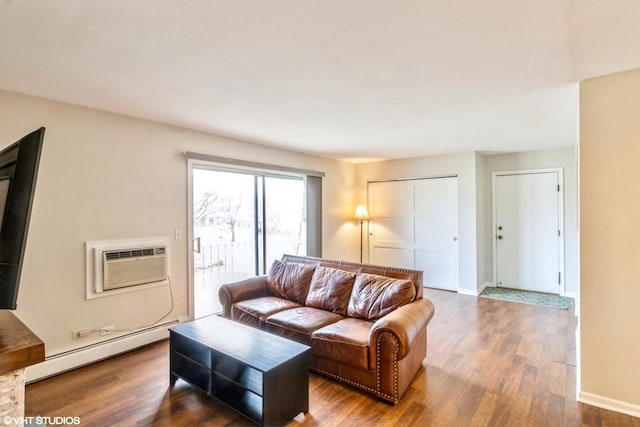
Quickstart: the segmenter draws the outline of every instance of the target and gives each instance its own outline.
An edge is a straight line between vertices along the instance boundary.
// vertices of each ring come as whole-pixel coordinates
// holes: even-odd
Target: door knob
[[[457,241],[459,239],[457,237],[453,237],[453,241]]]
[[[501,239],[502,241],[503,237],[502,235],[498,235],[497,237],[500,241]]]

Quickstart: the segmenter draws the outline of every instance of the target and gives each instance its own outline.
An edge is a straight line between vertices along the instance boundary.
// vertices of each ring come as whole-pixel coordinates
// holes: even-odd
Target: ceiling
[[[465,151],[504,152],[571,147],[577,141],[578,81],[640,66],[640,2],[636,0],[542,0],[529,2],[509,0],[136,0],[0,0],[0,88],[259,143],[353,162]]]

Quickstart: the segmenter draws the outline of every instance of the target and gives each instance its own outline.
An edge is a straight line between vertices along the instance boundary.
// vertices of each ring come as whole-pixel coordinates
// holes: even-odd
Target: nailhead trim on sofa
[[[391,332],[382,332],[378,339],[376,347],[377,366],[380,366],[380,337],[384,336],[388,336],[392,338],[395,344],[395,347],[393,355],[393,395],[381,392],[380,370],[376,367],[376,389],[369,387],[351,380],[315,367],[310,367],[311,370],[335,379],[339,381],[364,390],[374,394],[379,397],[394,404],[399,403],[398,392],[398,361],[397,357],[399,350],[399,343],[396,337]]]
[[[388,332],[382,332],[379,336],[376,345],[376,351],[377,363],[376,367],[377,385],[377,394],[378,396],[387,400],[391,400],[395,404],[397,404],[399,400],[398,395],[398,360],[397,358],[400,345],[395,335]],[[393,356],[393,395],[389,395],[381,392],[380,368],[380,352],[381,354],[380,345],[382,336],[388,336],[392,338],[395,344]]]
[[[367,391],[376,395],[379,395],[378,391],[374,389],[340,376],[327,371],[322,370],[315,367],[309,367],[310,370],[335,379],[339,381]]]

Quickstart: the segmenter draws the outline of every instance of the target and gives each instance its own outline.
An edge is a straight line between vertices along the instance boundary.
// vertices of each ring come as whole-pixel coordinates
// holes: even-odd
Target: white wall
[[[575,150],[570,149],[547,150],[483,156],[484,170],[483,181],[480,185],[484,185],[484,234],[483,251],[485,255],[483,268],[485,275],[486,282],[493,282],[492,222],[492,172],[553,168],[562,168],[564,179],[564,200],[565,264],[565,292],[572,296],[576,295],[578,287],[578,261],[577,230],[577,180]]]
[[[175,229],[187,230],[187,162],[181,153],[187,151],[322,171],[326,173],[323,184],[323,256],[356,261],[359,257],[358,227],[350,218],[355,202],[355,165],[196,132],[119,115],[12,93],[0,91],[0,146],[6,146],[38,127],[45,126],[46,130],[16,315],[44,341],[47,356],[75,349],[100,340],[99,334],[73,341],[71,330],[85,327],[92,328],[113,325],[117,328],[135,328],[154,321],[170,308],[170,297],[167,286],[85,301],[85,274],[84,245],[86,241],[120,239],[167,235],[172,237]],[[169,319],[187,314],[187,240],[172,240],[171,270],[175,305]]]
[[[358,197],[359,203],[366,203],[367,197],[367,182],[371,181],[404,178],[415,178],[454,175],[458,175],[458,200],[459,288],[460,292],[475,294],[478,288],[476,245],[477,236],[476,229],[476,162],[475,153],[470,152],[450,155],[433,156],[359,164],[357,168]],[[368,247],[366,239],[364,245]]]
[[[477,276],[478,290],[480,291],[486,283],[491,281],[486,279],[491,277],[492,273],[488,268],[487,257],[491,257],[491,250],[487,251],[487,227],[491,227],[491,216],[487,218],[486,209],[486,191],[491,191],[491,187],[487,187],[484,179],[486,171],[484,157],[482,154],[475,152],[476,176],[476,224],[477,252],[476,256],[477,262]]]
[[[640,341],[638,337],[640,329],[640,266],[639,253],[640,231],[640,125],[640,69],[583,81],[580,86],[580,259],[580,304],[581,391],[579,397],[581,401],[602,407],[606,407],[640,417]]]

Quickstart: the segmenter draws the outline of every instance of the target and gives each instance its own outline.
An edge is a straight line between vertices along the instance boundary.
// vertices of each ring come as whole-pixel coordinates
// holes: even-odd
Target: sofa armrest
[[[434,304],[428,299],[420,298],[395,310],[376,321],[373,326],[370,333],[369,340],[371,349],[375,349],[379,335],[384,332],[390,333],[397,338],[399,345],[398,356],[398,360],[403,359],[409,352],[413,344],[430,321],[434,314]]]
[[[219,290],[218,295],[223,308],[223,316],[227,318],[231,318],[231,308],[234,303],[241,301],[260,297],[268,295],[268,290],[266,276],[257,276],[243,280],[222,285]]]

